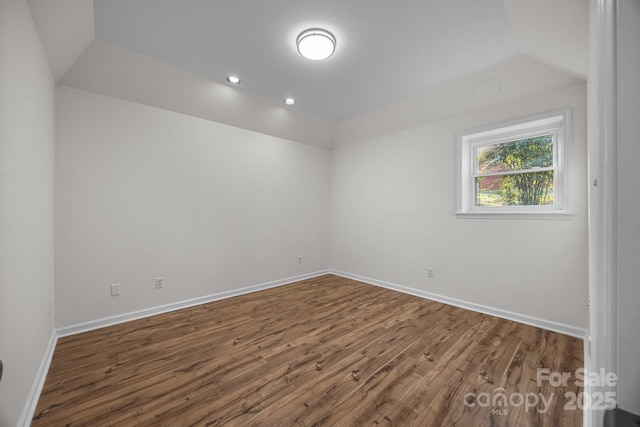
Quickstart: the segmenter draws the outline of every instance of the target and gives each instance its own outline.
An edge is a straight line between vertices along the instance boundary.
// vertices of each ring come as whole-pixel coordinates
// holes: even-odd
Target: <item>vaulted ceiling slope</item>
[[[525,55],[581,81],[586,78],[588,63],[588,0],[569,0],[402,0],[391,2],[384,0],[326,0],[319,2],[292,0],[242,0],[211,2],[199,0],[28,0],[56,81],[66,85],[218,121],[256,131],[326,147],[332,145],[341,126],[366,113],[472,75]],[[296,52],[295,37],[309,27],[325,27],[337,37],[336,53],[322,62],[307,61]],[[224,81],[229,73],[241,76],[242,84],[232,88]],[[294,107],[285,107],[281,101],[291,95],[298,101]]]
[[[28,0],[28,4],[37,29],[55,81],[59,82],[87,47],[95,39],[94,9],[92,0]]]

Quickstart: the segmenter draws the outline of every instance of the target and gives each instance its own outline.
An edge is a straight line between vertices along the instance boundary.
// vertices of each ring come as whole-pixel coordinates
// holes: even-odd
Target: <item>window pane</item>
[[[476,178],[476,206],[522,206],[529,205],[534,206],[553,205],[554,201],[554,186],[553,171],[538,172],[496,176],[482,177]]]
[[[530,169],[538,167],[553,167],[553,134],[511,141],[477,148],[477,173],[480,174]]]

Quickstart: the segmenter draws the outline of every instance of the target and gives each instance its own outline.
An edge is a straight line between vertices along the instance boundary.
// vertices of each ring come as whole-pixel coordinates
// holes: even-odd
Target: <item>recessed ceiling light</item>
[[[285,104],[288,105],[294,105],[296,101],[294,100],[296,99],[290,98],[286,98],[284,101]]]
[[[313,28],[302,32],[298,37],[296,41],[298,52],[304,57],[311,60],[322,60],[331,56],[335,52],[336,39],[331,33],[325,30],[317,28]]]
[[[226,80],[230,83],[233,84],[239,84],[241,80],[237,76],[229,75]]]

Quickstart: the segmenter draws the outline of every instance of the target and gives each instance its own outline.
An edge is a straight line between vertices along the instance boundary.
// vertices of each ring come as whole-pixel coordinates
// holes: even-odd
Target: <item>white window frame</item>
[[[457,133],[458,147],[458,187],[456,216],[462,218],[471,218],[566,219],[571,217],[571,172],[570,167],[572,132],[571,108],[564,108],[499,124]],[[554,134],[554,145],[553,166],[549,168],[517,171],[521,173],[549,170],[554,170],[554,205],[536,206],[476,206],[476,181],[477,149],[483,146],[548,134]]]

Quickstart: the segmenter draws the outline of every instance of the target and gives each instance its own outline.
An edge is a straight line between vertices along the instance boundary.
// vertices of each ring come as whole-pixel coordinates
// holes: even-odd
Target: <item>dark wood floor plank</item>
[[[565,410],[565,393],[581,393],[575,378],[558,387],[536,382],[538,369],[573,373],[583,366],[582,340],[338,277],[327,275],[288,285],[197,306],[59,339],[32,426],[322,426],[518,426],[581,426],[582,412]],[[465,399],[483,394],[493,396],[501,391],[506,395],[521,394],[542,395],[552,400],[548,407],[525,408],[479,405],[477,399],[470,404]]]

